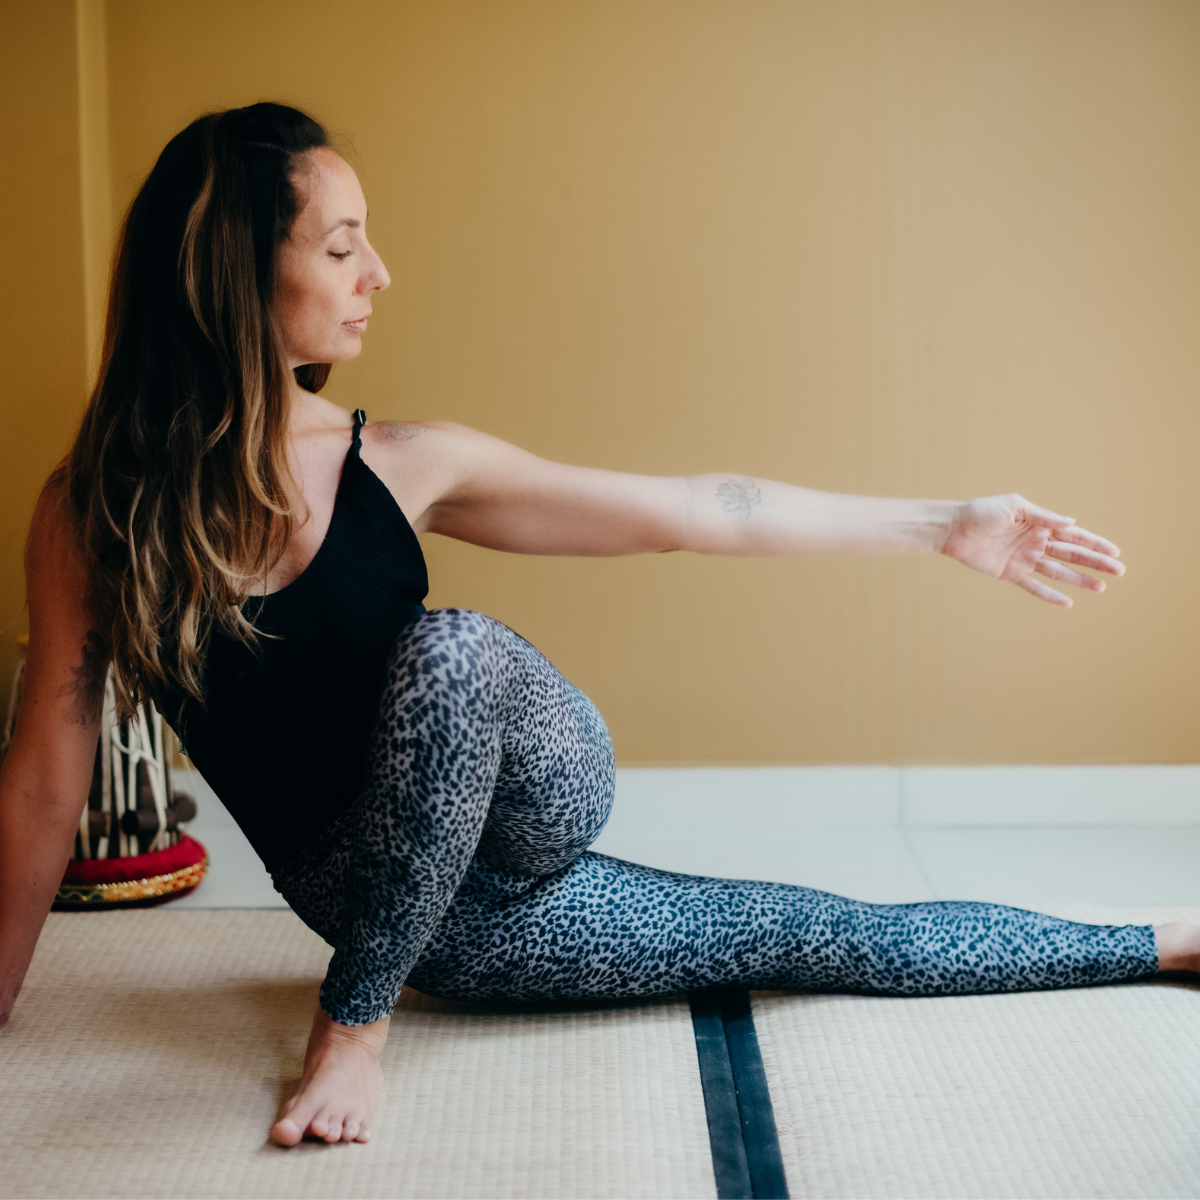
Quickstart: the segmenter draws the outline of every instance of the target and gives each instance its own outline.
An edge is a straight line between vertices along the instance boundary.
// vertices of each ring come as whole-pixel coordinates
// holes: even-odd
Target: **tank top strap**
[[[357,454],[361,449],[361,432],[362,428],[367,422],[367,416],[363,409],[359,408],[354,410],[353,417],[354,422],[352,434],[352,442],[351,449]]]

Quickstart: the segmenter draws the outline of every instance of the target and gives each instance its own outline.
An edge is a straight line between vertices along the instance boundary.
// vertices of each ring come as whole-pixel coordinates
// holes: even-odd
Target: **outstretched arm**
[[[879,554],[939,552],[978,571],[1014,583],[1038,598],[1068,608],[1072,600],[1034,577],[1035,573],[1050,580],[1100,593],[1105,582],[1065,564],[1081,566],[1118,576],[1124,573],[1116,545],[1075,525],[1073,519],[1034,505],[1015,493],[965,502],[892,499],[819,492],[763,480],[708,475],[689,477],[695,549],[727,554]]]
[[[1113,543],[1075,527],[1073,521],[1012,495],[965,502],[867,497],[817,491],[784,483],[731,474],[654,477],[552,463],[485,434],[446,423],[382,424],[375,429],[379,471],[397,495],[418,532],[435,532],[487,547],[519,553],[600,556],[683,550],[714,554],[758,556],[844,555],[940,552],[979,571],[1012,582],[1049,603],[1068,607],[1071,601],[1033,575],[1095,591],[1104,590],[1103,581],[1072,569],[1078,565],[1116,576],[1124,572]]]

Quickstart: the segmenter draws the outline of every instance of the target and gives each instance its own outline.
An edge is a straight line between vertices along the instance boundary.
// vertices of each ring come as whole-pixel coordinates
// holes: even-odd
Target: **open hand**
[[[979,572],[1013,583],[1038,598],[1060,607],[1071,607],[1072,599],[1034,578],[1035,574],[1053,581],[1101,593],[1105,588],[1104,581],[1062,565],[1068,563],[1116,576],[1124,574],[1125,567],[1117,559],[1121,552],[1112,542],[1075,526],[1073,518],[1065,517],[1035,505],[1016,494],[976,499],[961,505],[941,552]]]

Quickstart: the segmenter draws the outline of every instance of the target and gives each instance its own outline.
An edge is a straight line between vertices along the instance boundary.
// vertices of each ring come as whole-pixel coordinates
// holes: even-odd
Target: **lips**
[[[352,321],[343,322],[343,327],[356,332],[363,332],[367,329],[368,318],[365,316],[356,320]]]

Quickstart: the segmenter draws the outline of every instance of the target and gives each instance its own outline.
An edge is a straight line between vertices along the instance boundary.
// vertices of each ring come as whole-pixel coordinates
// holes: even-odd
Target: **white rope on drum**
[[[135,719],[112,731],[113,764],[119,774],[127,774],[128,783],[118,791],[120,811],[137,811],[139,796],[138,765],[144,763],[157,817],[158,829],[148,850],[152,851],[169,845],[167,825],[167,789],[165,743],[161,715],[149,705],[154,721],[148,720],[147,705],[139,705]],[[121,855],[126,857],[127,836],[122,828]],[[121,732],[125,732],[126,742],[121,740]]]
[[[114,725],[109,732],[109,741],[110,753],[104,757],[111,759],[111,777],[113,809],[110,830],[115,828],[118,840],[118,857],[130,857],[129,839],[124,829],[123,819],[126,809],[126,779],[125,762],[121,755],[118,733],[118,727]]]
[[[147,852],[168,848],[179,839],[168,828],[168,807],[172,794],[171,756],[172,743],[166,724],[157,709],[148,701],[140,705],[132,722],[117,722],[114,683],[110,672],[105,681],[98,752],[101,771],[100,812],[108,819],[92,853],[91,806],[86,803],[80,815],[79,834],[82,859],[108,858],[110,839],[115,826],[120,858],[138,854],[139,836],[127,834],[121,823],[126,811],[137,813],[139,805],[139,764],[144,764],[158,826]],[[0,754],[4,754],[12,740],[22,695],[25,655],[20,656],[11,685],[6,720],[0,730]]]
[[[116,710],[114,685],[110,674],[106,679],[101,721],[100,750],[101,776],[101,813],[111,818],[105,825],[105,831],[98,841],[96,858],[104,858],[108,857],[109,839],[113,809],[113,769],[111,739],[116,723]]]

